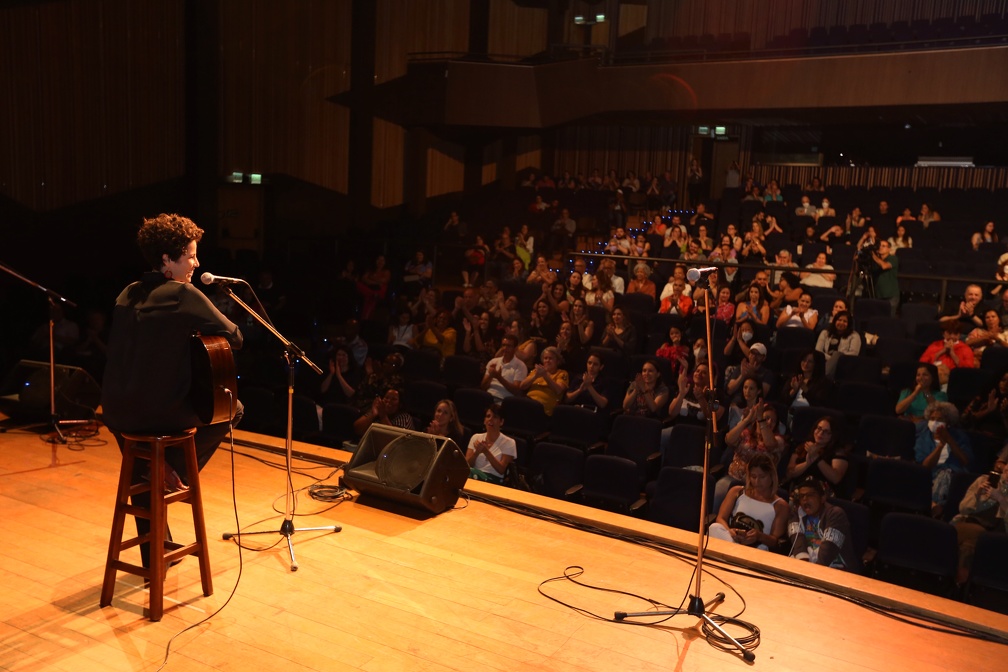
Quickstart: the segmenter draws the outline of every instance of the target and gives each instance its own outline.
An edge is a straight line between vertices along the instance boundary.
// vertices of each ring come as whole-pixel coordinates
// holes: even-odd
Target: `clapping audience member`
[[[661,419],[666,411],[669,398],[669,389],[661,380],[661,376],[655,361],[648,360],[642,365],[642,369],[631,382],[624,397],[623,404],[624,411],[631,415]]]
[[[390,387],[384,391],[382,395],[375,398],[369,410],[354,422],[353,427],[355,434],[359,437],[363,435],[371,425],[375,423],[398,427],[404,429],[413,430],[414,426],[412,418],[408,413],[400,410],[400,402],[401,390],[395,387]]]
[[[575,377],[565,394],[564,403],[585,407],[603,413],[609,406],[609,395],[601,383],[600,376],[604,368],[604,363],[599,355],[592,353],[587,357],[585,372]]]
[[[555,346],[545,347],[540,355],[541,363],[536,365],[521,384],[521,388],[525,393],[527,397],[541,403],[547,415],[552,415],[553,410],[563,397],[569,386],[569,376],[567,371],[561,368],[562,362],[561,355]]]
[[[598,272],[593,279],[593,287],[587,291],[585,297],[586,303],[590,306],[600,306],[606,309],[607,312],[612,312],[614,307],[615,297],[611,282],[611,276],[604,272]]]
[[[508,467],[517,457],[517,448],[515,440],[501,433],[503,422],[500,406],[495,404],[487,409],[484,420],[485,432],[473,435],[470,439],[465,457],[470,467],[470,478],[502,485]]]
[[[731,287],[727,286],[723,286],[718,290],[717,297],[716,312],[714,318],[722,322],[727,326],[731,326],[735,322],[736,307],[732,300],[733,293]]]
[[[514,333],[506,333],[502,338],[501,353],[487,363],[481,385],[482,389],[489,392],[498,402],[509,396],[519,395],[521,391],[520,383],[528,376],[528,370],[526,364],[517,356],[518,346],[518,336]]]
[[[939,518],[946,503],[949,487],[953,473],[968,471],[972,458],[972,451],[968,435],[958,427],[960,415],[955,406],[949,402],[936,401],[929,404],[925,412],[926,421],[917,422],[917,436],[914,449],[916,461],[932,471],[932,514]]]
[[[764,325],[768,324],[770,317],[770,307],[763,293],[763,287],[753,282],[749,287],[745,300],[738,303],[735,314],[735,320],[739,323],[748,321],[754,323]]]
[[[680,327],[673,325],[669,329],[666,341],[658,348],[654,354],[656,357],[667,360],[671,364],[673,376],[678,376],[680,363],[689,359],[690,351],[688,346],[683,341],[683,333]]]
[[[777,495],[777,473],[771,457],[763,452],[754,456],[746,468],[746,484],[733,486],[728,492],[719,509],[716,522],[709,527],[709,535],[714,538],[754,547],[764,550],[776,549],[785,536],[790,512],[788,504]]]
[[[637,342],[636,328],[626,317],[622,308],[614,308],[610,320],[603,333],[601,345],[606,348],[614,350],[628,358],[635,350]]]
[[[730,488],[745,481],[747,466],[757,454],[764,454],[770,457],[775,471],[777,464],[783,456],[786,445],[784,437],[777,431],[779,422],[775,407],[759,399],[749,406],[736,424],[729,429],[725,437],[725,444],[731,450],[727,473],[717,481],[712,499],[714,510],[718,511]]]
[[[828,404],[832,390],[832,384],[825,371],[825,356],[817,350],[811,350],[802,354],[798,364],[798,371],[787,382],[781,391],[782,401],[791,409],[810,406],[824,406]]]
[[[457,334],[455,328],[451,326],[451,314],[446,310],[442,309],[436,315],[428,316],[428,320],[420,337],[420,343],[422,347],[431,348],[438,351],[444,357],[454,355],[456,350]]]
[[[778,329],[787,328],[801,328],[814,331],[818,322],[818,311],[811,307],[812,303],[812,299],[811,295],[803,291],[800,295],[796,306],[787,305],[783,307],[777,321],[776,325]]]
[[[412,312],[408,309],[403,309],[398,312],[396,324],[390,324],[387,343],[392,346],[410,350],[416,347],[417,334],[415,326],[412,322]]]
[[[578,348],[582,348],[587,347],[591,343],[595,333],[595,325],[588,315],[586,302],[583,299],[579,298],[573,301],[569,318],[569,323],[572,329],[572,340],[577,344]]]
[[[1008,346],[1008,330],[1002,329],[1000,317],[996,309],[990,308],[983,311],[983,327],[976,327],[966,336],[966,345],[972,348],[976,362],[980,362],[984,350],[988,347],[1003,347]]]
[[[497,330],[493,327],[489,313],[483,312],[475,319],[464,319],[463,353],[477,359],[482,362],[487,362],[497,353],[496,336]]]
[[[361,379],[362,372],[346,348],[341,346],[334,349],[329,358],[326,373],[320,381],[318,401],[319,406],[330,402],[346,404],[351,404],[356,394],[356,388]]]
[[[823,416],[815,424],[811,437],[796,447],[790,458],[786,474],[787,481],[793,483],[809,475],[813,475],[827,483],[831,492],[835,492],[847,473],[849,462],[846,446],[841,440],[840,429],[830,416]]]

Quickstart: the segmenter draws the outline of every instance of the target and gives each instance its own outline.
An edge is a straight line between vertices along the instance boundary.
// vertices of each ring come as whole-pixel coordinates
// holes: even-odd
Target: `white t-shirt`
[[[490,447],[490,451],[499,462],[504,455],[510,455],[513,459],[517,459],[517,450],[515,440],[500,433],[497,439]],[[476,458],[473,467],[478,470],[498,477],[503,479],[504,474],[497,472],[493,467],[485,454],[481,453]],[[467,450],[474,449],[475,443],[486,439],[486,433],[480,433],[472,436],[468,445]]]
[[[509,362],[503,363],[503,357],[495,357],[489,361],[487,367],[493,366],[501,370],[501,376],[510,383],[519,383],[527,377],[528,372],[526,364],[515,355]],[[491,381],[487,390],[496,400],[501,401],[507,397],[513,396],[511,392],[494,376]]]

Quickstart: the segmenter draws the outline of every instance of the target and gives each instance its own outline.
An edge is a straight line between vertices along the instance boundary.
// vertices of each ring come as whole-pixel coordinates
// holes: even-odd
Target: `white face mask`
[[[753,332],[748,332],[748,331],[742,333],[742,340],[747,343],[751,341],[754,335]]]
[[[932,434],[936,433],[938,429],[945,426],[945,424],[943,421],[935,420],[928,420],[928,427]]]

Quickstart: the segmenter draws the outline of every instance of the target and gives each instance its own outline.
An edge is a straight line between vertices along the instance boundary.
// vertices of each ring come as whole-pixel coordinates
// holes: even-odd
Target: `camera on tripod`
[[[858,251],[856,255],[856,261],[862,266],[869,266],[874,263],[873,255],[879,250],[879,241],[865,243]]]

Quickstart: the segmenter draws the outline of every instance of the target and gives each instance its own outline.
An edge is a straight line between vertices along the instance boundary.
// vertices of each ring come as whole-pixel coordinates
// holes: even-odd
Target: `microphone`
[[[717,271],[718,267],[704,267],[700,268],[692,268],[687,271],[687,280],[692,283],[699,281],[703,277],[705,277]]]
[[[208,272],[204,272],[200,277],[202,283],[207,285],[216,284],[226,284],[245,283],[246,281],[240,278],[235,278],[220,276],[216,276]]]

